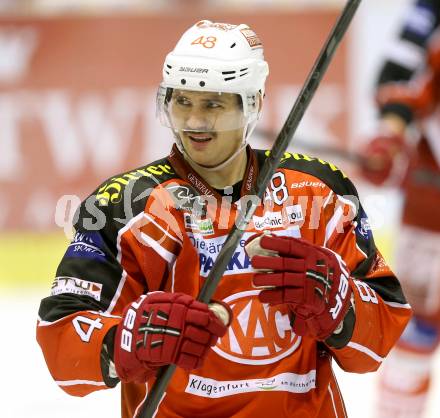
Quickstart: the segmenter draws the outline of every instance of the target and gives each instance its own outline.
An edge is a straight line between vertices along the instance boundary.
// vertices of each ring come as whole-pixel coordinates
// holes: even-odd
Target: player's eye
[[[221,103],[214,101],[210,101],[208,102],[207,103],[207,108],[212,109],[216,109],[223,108],[223,105]]]
[[[191,103],[189,99],[184,96],[178,96],[175,98],[175,102],[180,105],[185,106],[189,106]]]

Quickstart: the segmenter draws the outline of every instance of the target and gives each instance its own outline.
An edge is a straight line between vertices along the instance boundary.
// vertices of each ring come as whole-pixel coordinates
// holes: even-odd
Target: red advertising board
[[[155,96],[165,54],[171,50],[182,32],[196,21],[190,16],[143,15],[118,17],[78,17],[26,19],[0,18],[0,230],[31,229],[35,230],[53,228],[56,204],[62,195],[76,195],[83,199],[103,180],[115,174],[147,163],[166,154],[172,145],[172,135],[155,120]],[[210,15],[205,17],[215,21],[248,24],[260,35],[270,67],[264,114],[260,126],[273,131],[280,127],[323,43],[336,17],[336,11],[276,12],[257,14]],[[348,107],[344,99],[348,95],[347,70],[347,49],[345,41],[341,46],[301,125],[302,131],[334,141],[344,141],[347,135]],[[256,146],[270,146],[270,140],[263,141],[256,134]]]

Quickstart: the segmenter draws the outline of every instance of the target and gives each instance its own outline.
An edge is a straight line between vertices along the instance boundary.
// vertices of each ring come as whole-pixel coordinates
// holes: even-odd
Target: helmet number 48
[[[191,43],[191,45],[197,45],[199,44],[206,48],[212,48],[216,45],[217,39],[216,37],[212,36],[204,37],[206,36],[200,36]]]

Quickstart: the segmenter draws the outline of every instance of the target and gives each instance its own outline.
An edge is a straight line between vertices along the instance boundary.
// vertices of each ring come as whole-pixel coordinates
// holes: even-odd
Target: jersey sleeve
[[[134,198],[117,202],[103,201],[98,198],[100,188],[80,205],[75,224],[75,235],[59,265],[49,296],[41,301],[37,326],[37,340],[42,350],[51,375],[59,386],[71,395],[82,396],[94,391],[115,386],[119,380],[112,370],[112,339],[108,337],[120,321],[123,308],[148,290],[158,290],[168,276],[174,259],[179,249],[179,240],[168,226],[170,219],[159,219],[163,211],[157,203],[153,193],[136,200],[139,194],[134,192]],[[140,185],[138,189],[143,190],[148,187]]]
[[[348,179],[344,179],[341,183],[343,187],[335,192],[333,203],[327,207],[326,246],[341,255],[351,272],[351,285],[353,292],[352,302],[355,314],[355,320],[353,332],[347,344],[341,349],[332,348],[333,355],[342,369],[352,372],[366,372],[376,370],[399,338],[411,316],[411,309],[405,298],[398,280],[388,266],[375,244],[371,228],[366,214],[360,203],[356,189]]]

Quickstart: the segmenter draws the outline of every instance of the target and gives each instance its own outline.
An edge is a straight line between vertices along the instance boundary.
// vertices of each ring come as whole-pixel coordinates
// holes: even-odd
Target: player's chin
[[[196,163],[201,166],[204,167],[209,168],[214,167],[218,164],[210,158],[206,158],[206,156],[199,152],[195,152],[193,153],[189,153],[190,158]]]
[[[217,156],[216,157],[218,158],[213,158],[216,153],[214,152],[204,152],[204,150],[191,150],[187,151],[187,153],[191,159],[192,160],[199,165],[203,167],[210,168],[216,167],[218,165],[222,162],[222,159]]]

